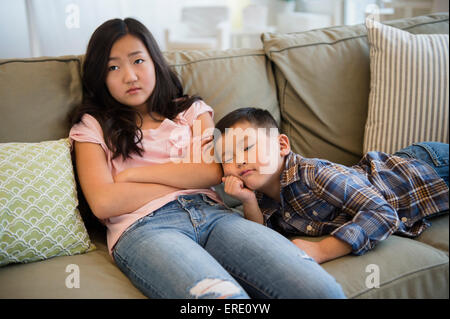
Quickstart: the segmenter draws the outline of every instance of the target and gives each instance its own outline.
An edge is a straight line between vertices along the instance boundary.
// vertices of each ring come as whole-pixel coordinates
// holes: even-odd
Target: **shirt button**
[[[313,214],[314,216],[318,216],[318,214],[314,209]]]
[[[286,212],[285,215],[286,218],[290,218],[290,213]]]
[[[306,227],[307,231],[311,231],[313,229],[311,225],[309,225]]]
[[[401,220],[403,223],[406,223],[408,219],[406,217],[402,217]]]

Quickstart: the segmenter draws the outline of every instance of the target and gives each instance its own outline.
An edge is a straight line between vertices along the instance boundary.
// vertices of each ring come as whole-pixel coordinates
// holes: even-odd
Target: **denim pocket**
[[[418,147],[419,147],[426,151],[428,155],[431,159],[436,167],[440,167],[445,166],[449,164],[448,151],[448,144],[438,143],[423,142],[421,143],[416,143],[412,145]]]
[[[220,205],[220,203],[216,202],[211,199],[205,194],[201,194],[204,202],[208,203],[209,205],[214,206]]]
[[[441,167],[449,165],[448,148],[448,144],[441,143],[435,142],[421,142],[419,143],[415,143],[405,148],[400,150],[394,154],[403,157],[408,157],[418,159],[423,161],[435,167]]]

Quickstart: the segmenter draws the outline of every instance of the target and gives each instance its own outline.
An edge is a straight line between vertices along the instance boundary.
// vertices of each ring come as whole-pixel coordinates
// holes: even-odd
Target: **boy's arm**
[[[351,246],[347,243],[335,237],[331,236],[317,242],[315,242],[299,239],[293,239],[292,242],[298,247],[315,260],[318,264],[343,256],[349,254],[351,251]]]
[[[316,174],[312,189],[317,196],[351,216],[351,220],[334,230],[331,234],[335,238],[348,244],[351,248],[352,253],[356,255],[361,255],[373,248],[380,241],[385,239],[397,230],[399,223],[399,219],[396,211],[386,200],[378,190],[376,189],[367,181],[331,167],[324,167]]]
[[[203,188],[207,188],[219,184],[220,180],[223,175],[221,165],[213,160],[212,135],[212,130],[214,127],[214,123],[210,114],[207,112],[200,115],[197,119],[201,124],[201,128],[197,133],[195,129],[190,147],[189,158],[186,158],[184,163],[181,159],[178,163],[173,162],[132,168],[123,171],[113,178],[117,182],[128,182],[151,183],[161,184],[184,189]],[[205,134],[211,133],[210,138]],[[203,140],[200,138],[204,135]],[[202,153],[200,157],[199,151]]]
[[[263,215],[260,209],[257,201],[256,196],[253,195],[253,198],[243,202],[243,205],[244,217],[249,220],[262,224],[264,223],[264,220]]]

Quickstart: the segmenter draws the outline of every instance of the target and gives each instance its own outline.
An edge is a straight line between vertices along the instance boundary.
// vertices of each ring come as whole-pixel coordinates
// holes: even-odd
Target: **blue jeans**
[[[205,194],[184,195],[137,221],[124,232],[114,248],[113,254],[116,264],[138,289],[151,298],[247,298],[251,297],[260,298],[346,298],[340,286],[331,275],[285,237],[265,226],[246,220],[242,216],[211,200]]]
[[[442,143],[436,142],[422,142],[418,143],[415,143],[392,154],[398,156],[405,158],[414,158],[422,161],[426,163],[433,168],[440,177],[446,182],[447,186],[449,185],[449,144]]]

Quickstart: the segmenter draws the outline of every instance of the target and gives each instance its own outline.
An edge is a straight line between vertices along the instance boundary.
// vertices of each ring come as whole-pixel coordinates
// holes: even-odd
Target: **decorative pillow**
[[[370,49],[371,89],[369,99],[368,117],[365,128],[364,143],[364,152],[375,150],[392,153],[415,142],[428,141],[436,141],[448,143],[449,129],[448,115],[449,107],[448,71],[449,57],[449,43],[448,34],[423,34],[415,35],[380,23],[368,18],[366,24]]]
[[[6,143],[0,144],[0,267],[12,263],[26,263],[46,259],[51,257],[78,254],[94,250],[95,246],[91,242],[77,207],[78,203],[73,169],[70,153],[70,145],[68,139],[62,139],[55,141],[49,141],[38,143]]]

